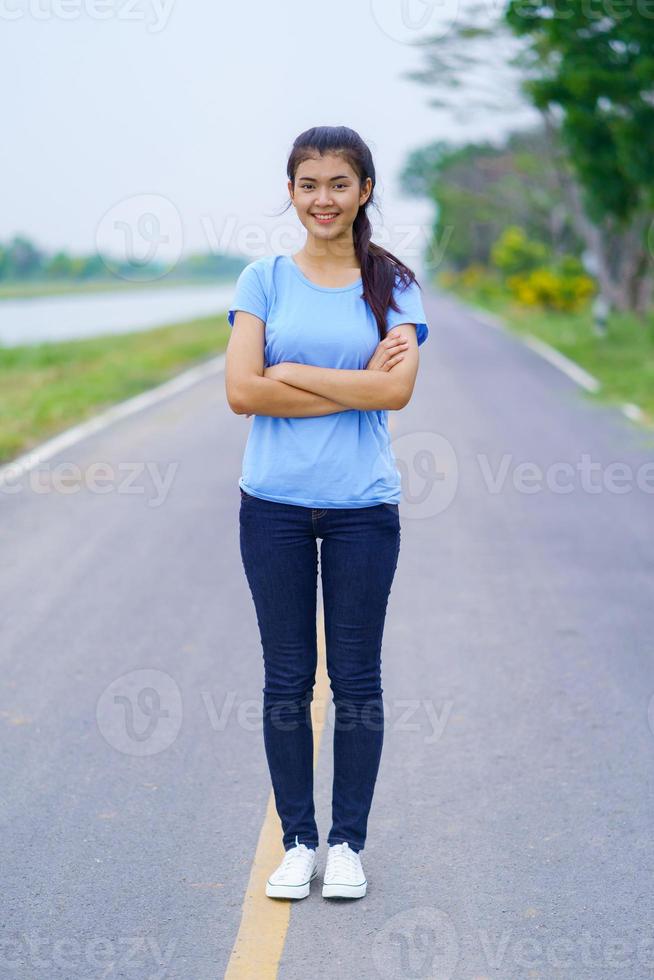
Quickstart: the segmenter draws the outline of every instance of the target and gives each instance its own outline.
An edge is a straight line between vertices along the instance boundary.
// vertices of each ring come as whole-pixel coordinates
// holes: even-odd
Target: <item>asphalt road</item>
[[[383,756],[362,859],[369,883],[367,897],[354,902],[327,902],[320,895],[331,794],[331,739],[326,728],[315,774],[320,873],[309,898],[293,905],[277,976],[285,980],[363,978],[638,980],[654,976],[654,824],[654,439],[614,409],[598,405],[565,376],[511,336],[483,324],[453,300],[431,293],[426,304],[431,329],[412,402],[392,417],[394,446],[405,478],[400,559],[388,607],[382,657],[386,723]],[[41,467],[39,488],[25,475],[14,492],[0,492],[1,686],[0,826],[2,885],[0,975],[22,980],[115,978],[213,980],[224,975],[241,919],[244,895],[270,792],[260,724],[262,670],[259,635],[238,549],[238,477],[249,421],[230,413],[220,376],[94,434]],[[57,465],[75,463],[66,493]]]

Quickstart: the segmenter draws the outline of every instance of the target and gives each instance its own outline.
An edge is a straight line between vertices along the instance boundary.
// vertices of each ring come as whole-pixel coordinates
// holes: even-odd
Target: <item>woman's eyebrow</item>
[[[340,175],[333,177],[329,178],[330,180],[351,179],[349,175]],[[317,182],[317,179],[312,177],[303,176],[297,180],[306,180],[314,182]]]

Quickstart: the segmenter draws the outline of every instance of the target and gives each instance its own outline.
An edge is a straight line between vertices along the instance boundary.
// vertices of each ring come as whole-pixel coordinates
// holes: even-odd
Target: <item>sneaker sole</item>
[[[322,896],[326,898],[334,897],[357,898],[365,896],[368,881],[364,881],[361,885],[350,885],[342,883],[327,884],[323,884],[322,892]]]
[[[310,885],[318,873],[317,866],[311,875],[309,881],[299,886],[279,885],[273,884],[268,880],[266,884],[265,894],[269,897],[299,899],[307,897],[310,893]]]

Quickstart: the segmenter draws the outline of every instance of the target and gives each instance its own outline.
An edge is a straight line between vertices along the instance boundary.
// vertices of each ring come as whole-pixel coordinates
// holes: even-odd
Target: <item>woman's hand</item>
[[[283,380],[283,375],[284,371],[283,362],[280,363],[264,367],[263,374],[264,377],[274,380]],[[244,417],[249,418],[254,413],[249,413]]]
[[[384,339],[378,345],[366,367],[366,370],[376,370],[388,372],[392,367],[402,359],[408,348],[408,340],[405,339],[400,332],[391,330]]]

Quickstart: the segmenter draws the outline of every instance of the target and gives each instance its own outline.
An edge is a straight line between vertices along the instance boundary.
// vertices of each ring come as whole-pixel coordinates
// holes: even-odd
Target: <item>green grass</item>
[[[133,333],[78,340],[0,348],[0,462],[7,462],[48,438],[114,404],[153,387],[186,369],[225,351],[231,330],[224,314]]]
[[[608,320],[606,338],[598,337],[593,330],[591,309],[576,313],[548,312],[522,306],[511,299],[483,289],[463,289],[458,287],[453,291],[460,297],[499,316],[509,328],[521,334],[530,334],[543,340],[580,365],[600,381],[602,389],[591,397],[616,405],[628,402],[637,404],[647,416],[646,425],[654,426],[654,312],[643,321],[631,314],[613,313]]]
[[[0,463],[9,461],[48,438],[118,402],[156,386],[185,369],[225,351],[231,329],[224,314],[118,336],[0,348]],[[459,297],[500,316],[512,330],[541,338],[585,368],[602,382],[602,390],[593,397],[615,404],[634,402],[645,411],[649,425],[654,424],[654,317],[650,317],[645,326],[632,315],[612,315],[605,340],[593,333],[591,312],[571,314],[548,313],[522,307],[506,298],[477,291],[456,289]]]
[[[157,280],[142,282],[119,279],[94,280],[74,282],[66,281],[46,281],[26,283],[0,284],[0,300],[11,299],[32,298],[55,295],[77,295],[110,292],[128,291],[138,289],[153,289],[189,286],[218,286],[233,283],[236,277],[232,275],[221,279],[213,277],[192,277],[175,279],[165,276]]]

